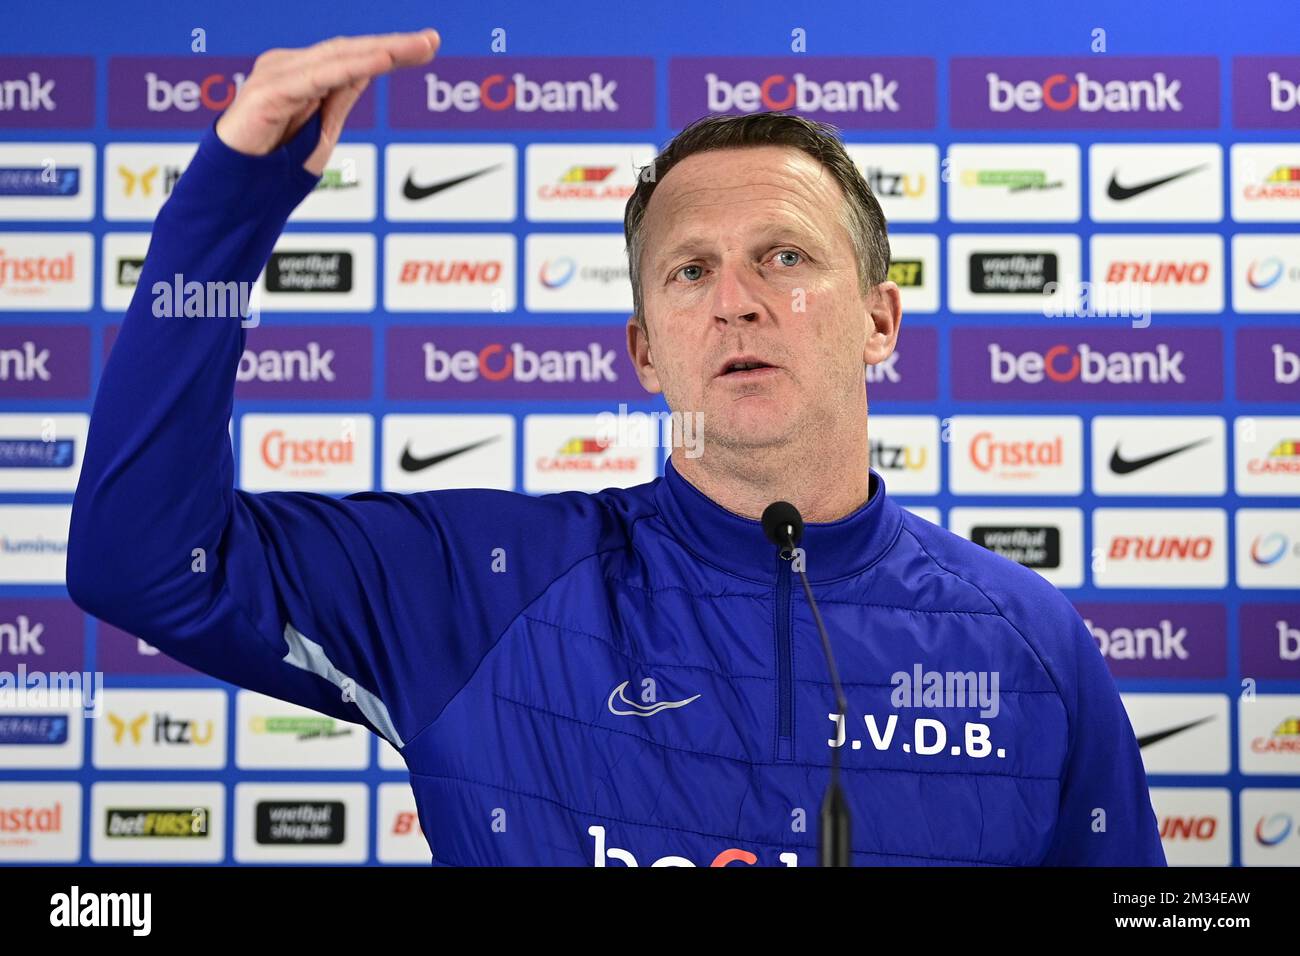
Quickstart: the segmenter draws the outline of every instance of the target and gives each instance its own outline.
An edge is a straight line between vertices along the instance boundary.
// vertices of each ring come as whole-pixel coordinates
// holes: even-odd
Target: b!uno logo
[[[1108,57],[1103,60],[1080,57],[955,57],[950,64],[950,96],[954,128],[1077,128],[1110,127],[1217,128],[1219,120],[1218,60],[1213,57],[1171,56],[1167,57]]]
[[[494,285],[502,280],[504,265],[501,260],[407,260],[402,263],[397,282],[406,285],[414,284],[431,285]]]

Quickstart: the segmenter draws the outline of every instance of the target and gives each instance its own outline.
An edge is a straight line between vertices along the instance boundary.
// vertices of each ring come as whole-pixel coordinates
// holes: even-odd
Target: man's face
[[[706,440],[733,447],[759,449],[798,437],[833,436],[855,419],[865,428],[864,365],[883,361],[893,351],[899,319],[897,286],[885,282],[866,297],[861,291],[854,249],[841,219],[844,197],[836,180],[812,156],[792,147],[762,146],[697,153],[677,164],[658,185],[646,210],[641,282],[648,335],[629,320],[629,347],[643,385],[651,392],[662,392],[672,412],[703,412]],[[736,363],[759,365],[748,371]]]

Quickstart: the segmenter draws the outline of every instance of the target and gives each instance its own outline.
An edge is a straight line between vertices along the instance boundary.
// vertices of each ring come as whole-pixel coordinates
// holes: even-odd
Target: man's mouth
[[[717,377],[733,378],[743,380],[758,378],[771,373],[775,371],[777,367],[758,358],[746,356],[728,359],[717,372]]]

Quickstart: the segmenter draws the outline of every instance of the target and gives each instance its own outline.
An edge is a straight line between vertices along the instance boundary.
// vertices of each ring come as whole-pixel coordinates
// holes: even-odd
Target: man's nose
[[[715,319],[723,324],[748,323],[758,319],[762,309],[758,288],[760,279],[751,268],[742,263],[725,261],[719,265],[712,306]]]

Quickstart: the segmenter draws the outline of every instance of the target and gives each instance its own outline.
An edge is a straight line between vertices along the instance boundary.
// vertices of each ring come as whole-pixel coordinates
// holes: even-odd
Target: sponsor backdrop
[[[1035,568],[1079,606],[1117,679],[1139,738],[1172,863],[1300,864],[1300,132],[1300,68],[1272,4],[1192,2],[1169,8],[1095,2],[1087,15],[1007,1],[996,12],[928,3],[790,12],[782,6],[637,5],[436,12],[445,50],[432,65],[372,85],[319,187],[297,212],[259,283],[231,428],[241,488],[331,492],[489,486],[534,493],[644,482],[662,471],[662,449],[609,444],[596,427],[599,411],[663,410],[640,393],[622,346],[630,298],[620,219],[638,170],[676,129],[705,113],[785,109],[838,125],[887,212],[906,315],[898,354],[870,372],[872,460],[895,496],[924,516]],[[359,728],[211,681],[77,610],[62,587],[67,526],[94,392],[148,245],[150,223],[258,51],[352,33],[420,27],[404,4],[377,0],[302,17],[299,4],[115,4],[111,23],[91,5],[9,7],[0,47],[0,671],[11,684],[32,674],[103,672],[102,715],[88,720],[77,707],[0,707],[0,861],[428,862],[399,758]]]

